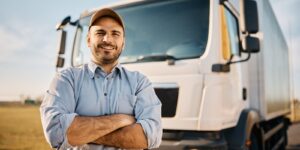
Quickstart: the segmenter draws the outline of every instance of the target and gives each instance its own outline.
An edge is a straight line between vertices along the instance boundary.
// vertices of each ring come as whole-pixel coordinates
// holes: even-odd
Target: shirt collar
[[[101,66],[99,66],[92,61],[91,60],[88,64],[88,66],[90,78],[94,78],[97,68],[100,68],[98,69],[103,70]],[[121,69],[122,67],[120,63],[118,63],[112,70],[112,72],[115,72],[117,70],[121,75]]]

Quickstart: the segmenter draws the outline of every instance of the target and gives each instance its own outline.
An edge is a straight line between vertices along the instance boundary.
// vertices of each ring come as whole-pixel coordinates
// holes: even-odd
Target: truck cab
[[[286,143],[286,132],[289,121],[284,116],[290,112],[290,107],[287,47],[275,17],[268,1],[242,0],[238,1],[226,0],[157,0],[147,1],[136,0],[127,2],[122,2],[83,12],[78,20],[72,21],[70,17],[65,18],[57,27],[61,37],[57,62],[57,68],[64,67],[66,35],[65,26],[70,25],[76,28],[71,51],[70,66],[79,66],[90,61],[90,51],[86,44],[86,37],[88,30],[88,24],[92,14],[99,8],[109,7],[117,11],[123,18],[125,25],[125,47],[119,59],[120,63],[129,70],[136,70],[147,76],[151,81],[157,95],[162,103],[163,141],[159,149],[267,149],[284,147]],[[273,62],[269,55],[274,59],[281,58],[280,62]],[[280,67],[283,71],[278,74],[276,67]],[[272,39],[277,42],[272,47]],[[269,30],[273,28],[273,33]]]

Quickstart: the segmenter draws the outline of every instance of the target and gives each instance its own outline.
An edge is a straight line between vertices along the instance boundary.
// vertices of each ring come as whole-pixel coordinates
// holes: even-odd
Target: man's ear
[[[91,41],[90,36],[90,34],[89,31],[86,37],[87,43],[88,48],[89,47],[91,47],[90,44],[90,39]]]
[[[122,50],[124,50],[125,46],[125,36],[123,42],[122,46]]]

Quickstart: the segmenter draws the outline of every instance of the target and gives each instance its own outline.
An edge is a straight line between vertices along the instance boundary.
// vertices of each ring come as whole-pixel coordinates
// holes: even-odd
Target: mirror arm
[[[77,26],[79,22],[78,19],[77,21],[71,22],[68,23],[73,26]]]
[[[224,7],[232,13],[235,17],[239,18],[240,15],[236,8],[234,7],[232,3],[227,0],[220,0],[223,1],[222,3],[220,2]]]
[[[61,21],[61,22],[56,25],[56,29],[57,31],[62,30],[64,29],[67,24],[69,24],[73,26],[77,26],[79,22],[78,20],[77,20],[73,22],[71,22],[71,18],[72,17],[68,16]]]
[[[248,61],[251,57],[251,53],[246,53],[248,54],[246,58],[241,60],[236,61],[232,61],[232,60],[233,55],[232,54],[230,60],[225,64],[228,65],[238,63],[244,62]]]

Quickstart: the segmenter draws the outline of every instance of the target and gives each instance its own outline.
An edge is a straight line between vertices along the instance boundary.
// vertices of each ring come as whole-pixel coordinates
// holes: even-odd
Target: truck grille
[[[155,88],[155,92],[158,97],[160,100],[162,104],[162,117],[174,117],[176,113],[177,104],[178,98],[178,94],[179,88]]]

